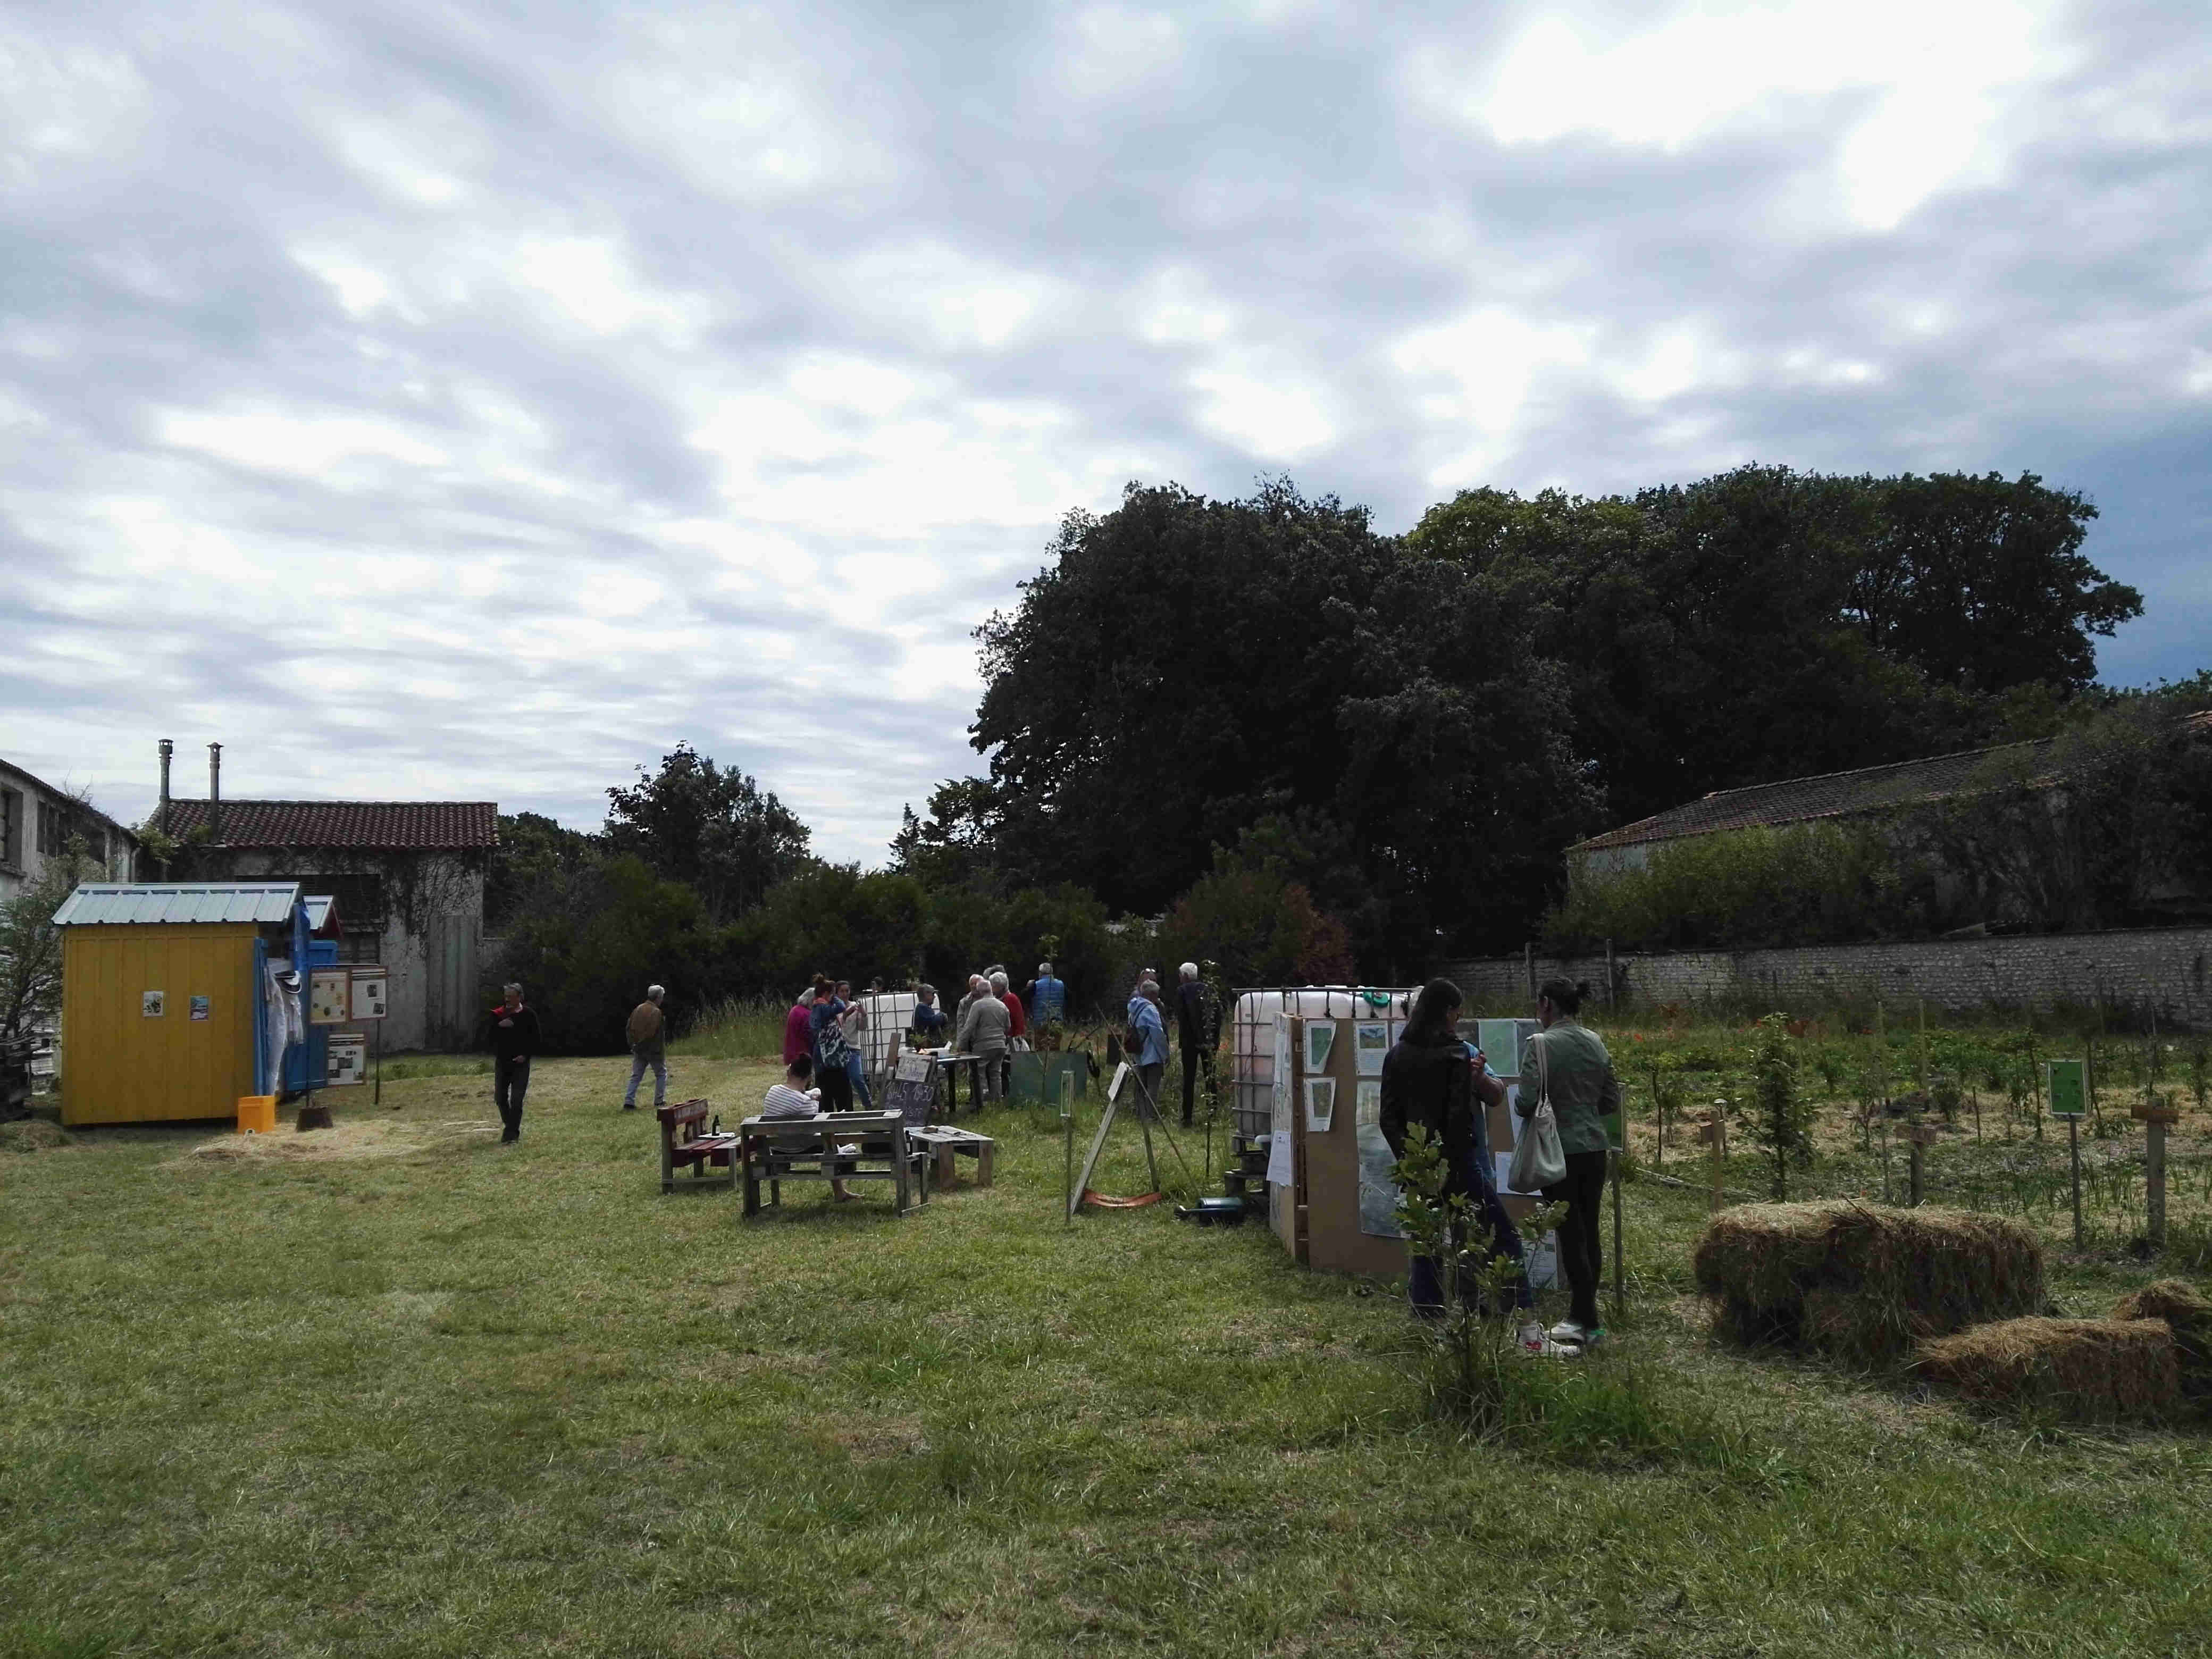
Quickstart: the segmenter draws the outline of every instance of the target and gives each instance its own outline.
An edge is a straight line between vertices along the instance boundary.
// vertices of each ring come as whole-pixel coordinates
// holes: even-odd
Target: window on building
[[[41,855],[52,855],[62,852],[64,840],[61,811],[52,802],[41,801],[37,804],[37,849]]]
[[[299,876],[302,895],[328,895],[334,900],[341,929],[337,958],[343,963],[375,963],[382,961],[382,943],[386,918],[381,875],[373,872],[334,872]]]
[[[0,789],[0,863],[18,869],[21,868],[23,860],[24,799],[20,790]]]

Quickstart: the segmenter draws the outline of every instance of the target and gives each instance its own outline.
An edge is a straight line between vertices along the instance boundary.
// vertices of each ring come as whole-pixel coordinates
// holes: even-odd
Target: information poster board
[[[327,1038],[325,1087],[359,1085],[367,1080],[368,1041],[365,1034],[358,1032],[333,1032]]]
[[[310,1024],[327,1025],[346,1023],[351,1017],[350,976],[347,968],[314,968],[310,974],[307,1019]]]
[[[384,1019],[387,1016],[389,985],[388,973],[382,966],[360,965],[349,969],[350,988],[349,1003],[351,1018],[356,1021]]]

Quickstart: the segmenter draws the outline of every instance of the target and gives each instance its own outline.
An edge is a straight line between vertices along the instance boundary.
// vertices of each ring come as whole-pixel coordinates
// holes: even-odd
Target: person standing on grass
[[[1180,965],[1176,1010],[1178,1043],[1182,1053],[1183,1127],[1193,1127],[1196,1080],[1202,1057],[1208,1079],[1212,1078],[1214,1057],[1211,1041],[1214,1030],[1207,1005],[1207,994],[1196,963],[1187,962]]]
[[[491,1041],[495,1059],[495,1102],[502,1122],[501,1145],[519,1141],[525,1099],[529,1084],[532,1059],[539,1043],[540,1028],[537,1012],[525,1005],[522,985],[511,981],[504,986],[502,1002],[489,1012]]]
[[[1554,1340],[1591,1346],[1605,1338],[1596,1302],[1602,1273],[1601,1232],[1601,1202],[1607,1171],[1608,1138],[1604,1120],[1621,1110],[1621,1091],[1604,1044],[1577,1019],[1587,986],[1556,977],[1540,986],[1535,1009],[1541,1030],[1531,1037],[1522,1063],[1518,1109],[1523,1117],[1532,1115],[1540,1098],[1550,1098],[1567,1165],[1565,1179],[1543,1189],[1547,1200],[1568,1205],[1566,1219],[1559,1230],[1559,1252],[1571,1292],[1571,1317],[1551,1329]]]
[[[784,1079],[767,1090],[760,1115],[764,1119],[801,1120],[816,1117],[820,1112],[819,1090],[810,1086],[814,1070],[811,1057],[803,1053],[788,1063]],[[832,1177],[830,1183],[833,1196],[841,1201],[851,1198],[842,1180]]]
[[[821,1090],[824,1111],[849,1111],[853,1109],[850,1075],[847,1061],[848,1049],[840,1018],[843,1011],[827,977],[817,977],[811,1015],[811,1034],[814,1076]]]
[[[801,1055],[808,1056],[811,1064],[813,988],[810,986],[800,994],[787,1014],[784,1036],[783,1059],[787,1066]]]
[[[956,1032],[965,1027],[969,1013],[978,997],[987,994],[987,983],[983,975],[979,974],[972,974],[968,977],[966,992],[956,1008],[952,1016]]]
[[[849,1086],[861,1109],[872,1109],[872,1100],[866,1079],[866,1035],[869,1016],[866,1009],[852,997],[849,981],[838,981],[836,993],[841,1006],[839,1018],[847,1045],[847,1066]]]
[[[1141,1091],[1137,1109],[1146,1121],[1157,1117],[1160,1088],[1168,1054],[1168,1040],[1160,1003],[1160,991],[1157,981],[1148,977],[1139,982],[1127,1008],[1127,1023],[1139,1040],[1137,1051],[1127,1057],[1137,1068]]]
[[[1002,1061],[1002,1094],[1011,1097],[1012,1054],[1018,1052],[1027,1053],[1030,1046],[1026,1039],[1028,1025],[1026,1012],[1021,998],[1011,991],[1008,976],[1002,969],[993,973],[989,981],[991,992],[1007,1010],[1009,1019],[1007,1057]]]
[[[648,987],[645,1000],[633,1011],[627,1024],[626,1035],[632,1054],[632,1066],[622,1109],[635,1111],[639,1085],[647,1068],[650,1066],[655,1076],[654,1107],[657,1110],[665,1103],[668,1078],[665,1060],[665,1020],[662,1005],[666,988],[654,985]]]
[[[1440,1197],[1464,1196],[1491,1237],[1487,1257],[1523,1261],[1522,1241],[1498,1199],[1486,1127],[1486,1108],[1504,1100],[1505,1090],[1479,1055],[1457,1036],[1456,1023],[1463,999],[1455,984],[1440,978],[1427,983],[1415,998],[1402,1037],[1386,1057],[1382,1078],[1379,1127],[1395,1157],[1403,1158],[1408,1128],[1419,1124],[1443,1149],[1445,1172]],[[1411,1263],[1408,1298],[1416,1315],[1437,1318],[1445,1312],[1439,1264],[1429,1256],[1414,1256]],[[1523,1272],[1516,1273],[1511,1292],[1523,1315],[1518,1338],[1525,1352],[1555,1352],[1529,1313],[1534,1302]],[[1462,1286],[1462,1297],[1473,1300],[1473,1286]]]
[[[1011,1021],[1006,1004],[993,994],[985,982],[963,1015],[955,1046],[959,1052],[976,1055],[980,1061],[976,1073],[980,1077],[985,1103],[995,1103],[1000,1095],[1000,1067],[1008,1046]]]
[[[1065,983],[1054,976],[1053,965],[1049,961],[1038,963],[1036,978],[1029,986],[1030,1021],[1037,1025],[1062,1021],[1066,1018],[1066,993]]]

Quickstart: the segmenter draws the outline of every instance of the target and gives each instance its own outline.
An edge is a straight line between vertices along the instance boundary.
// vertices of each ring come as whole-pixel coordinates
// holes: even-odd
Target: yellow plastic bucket
[[[276,1097],[269,1095],[238,1097],[236,1127],[238,1133],[273,1133],[276,1123]]]

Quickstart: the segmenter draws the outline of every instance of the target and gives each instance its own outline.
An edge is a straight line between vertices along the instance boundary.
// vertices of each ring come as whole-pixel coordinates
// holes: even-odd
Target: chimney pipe
[[[221,743],[212,742],[208,744],[210,757],[210,793],[208,821],[210,844],[220,845],[222,838],[220,789]]]
[[[166,836],[169,829],[171,792],[171,768],[174,748],[173,741],[164,737],[157,742],[160,768],[160,802],[155,827]]]

